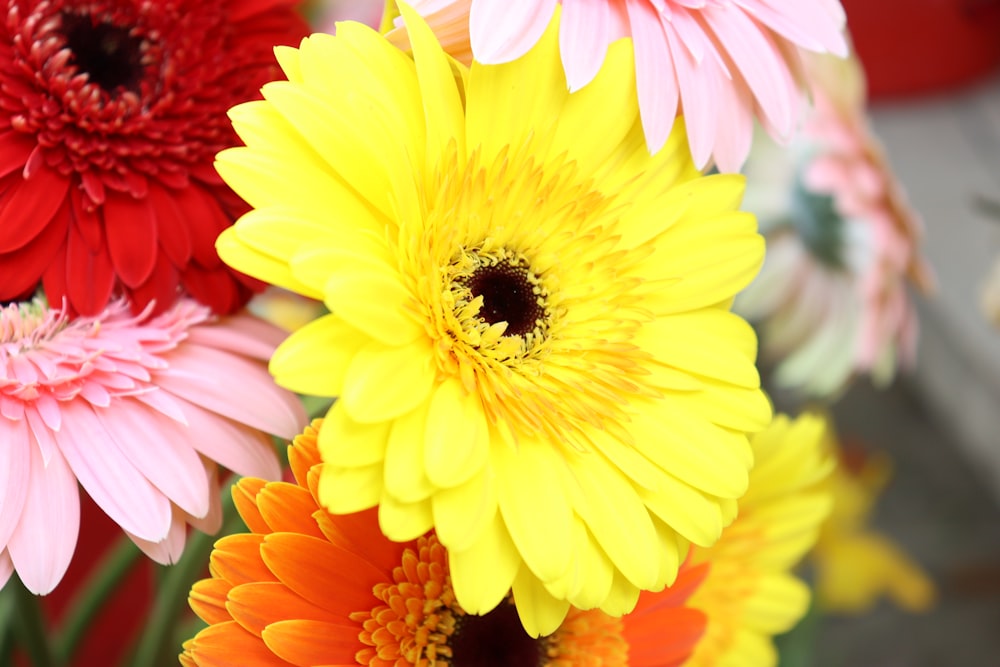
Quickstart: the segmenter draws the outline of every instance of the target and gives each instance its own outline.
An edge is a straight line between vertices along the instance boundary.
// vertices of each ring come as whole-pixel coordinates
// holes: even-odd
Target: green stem
[[[122,535],[114,549],[105,556],[93,575],[89,577],[84,587],[75,594],[69,605],[56,637],[54,652],[60,662],[67,664],[101,608],[129,573],[142,553],[127,536]]]
[[[46,626],[39,599],[27,590],[16,576],[12,576],[0,593],[0,597],[3,601],[0,606],[9,617],[10,627],[10,635],[14,642],[25,650],[33,667],[54,667],[60,663],[56,661],[51,651],[47,635]]]
[[[164,576],[160,579],[153,608],[147,620],[145,628],[129,664],[135,667],[152,667],[158,665],[176,665],[180,647],[173,645],[178,619],[187,607],[187,600],[190,589],[206,568],[215,541],[223,536],[244,528],[242,520],[236,512],[231,493],[227,488],[223,496],[224,525],[217,536],[194,531],[190,536],[182,556],[176,564],[164,570]]]
[[[16,606],[16,599],[12,592],[11,593],[4,589],[0,591],[0,665],[5,665],[12,664],[13,645],[14,643],[14,625]]]

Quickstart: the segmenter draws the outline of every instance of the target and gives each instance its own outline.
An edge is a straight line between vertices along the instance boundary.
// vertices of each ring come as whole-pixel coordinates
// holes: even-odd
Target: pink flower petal
[[[261,432],[246,427],[227,419],[221,419],[197,406],[185,402],[184,407],[192,431],[199,434],[192,445],[202,454],[241,476],[258,477],[269,480],[276,480],[281,478],[281,470],[277,455],[270,438]]]
[[[31,470],[27,497],[21,511],[18,526],[7,545],[10,558],[21,580],[29,591],[37,595],[43,595],[52,591],[64,575],[73,556],[79,532],[80,510],[77,480],[62,455],[57,451],[46,466],[42,464],[40,452],[31,447]]]
[[[295,436],[305,425],[307,418],[298,400],[289,400],[289,394],[270,381],[261,365],[220,350],[191,345],[179,348],[169,355],[170,368],[157,373],[155,383],[177,396],[218,414],[243,423],[251,427],[289,439]],[[205,369],[212,369],[211,374],[205,373]]]
[[[171,565],[177,562],[182,554],[186,540],[186,527],[181,513],[177,511],[171,520],[168,532],[162,540],[155,542],[140,538],[126,531],[127,535],[140,550],[154,561],[163,565]]]
[[[801,2],[792,2],[780,3],[780,9],[770,6],[775,3],[764,0],[733,0],[734,4],[744,8],[746,12],[780,35],[806,49],[818,52],[829,52],[841,57],[847,57],[848,49],[842,28],[844,24],[844,14],[839,2],[829,2],[827,7],[818,10],[813,3]]]
[[[31,455],[30,451],[34,446],[28,435],[28,425],[24,420],[13,421],[0,417],[0,446],[4,451],[4,460],[0,468],[0,551],[5,547],[17,525],[28,493],[28,486],[31,481],[30,468]]]
[[[594,79],[604,60],[610,40],[610,7],[607,0],[562,0],[562,12],[559,36],[560,52],[570,92],[575,92]]]
[[[750,151],[753,135],[753,114],[754,104],[750,93],[745,87],[719,86],[719,104],[720,110],[715,143],[714,156],[716,166],[723,172],[735,172],[739,170]]]
[[[235,354],[267,362],[275,348],[288,336],[285,331],[265,321],[251,315],[243,313],[225,318],[222,322],[226,326],[221,326],[209,324],[192,328],[188,336],[188,342],[204,346],[227,350]]]
[[[702,15],[747,83],[768,120],[784,136],[789,135],[796,117],[798,89],[773,39],[741,11],[732,6],[723,8],[707,7],[702,11]],[[721,108],[721,99],[715,102]]]
[[[699,169],[704,168],[710,160],[715,144],[715,132],[718,125],[718,90],[723,84],[724,75],[719,65],[714,59],[706,58],[699,64],[694,61],[687,51],[676,44],[677,40],[668,39],[680,94],[680,108],[685,120],[693,160]]]
[[[484,64],[496,64],[513,61],[526,53],[540,38],[545,31],[556,7],[557,0],[477,0],[472,3],[469,21],[470,36],[475,60]]]
[[[659,18],[645,0],[627,0],[626,5],[632,30],[636,72],[636,81],[641,120],[649,149],[654,153],[663,147],[672,129],[678,108],[678,90],[674,82],[674,59],[668,44],[668,38],[660,24]]]
[[[158,541],[165,536],[170,526],[171,510],[169,501],[128,460],[121,450],[116,438],[106,430],[89,405],[71,402],[63,407],[65,420],[73,427],[63,428],[56,436],[60,449],[80,483],[102,510],[125,530],[147,540]],[[138,433],[130,437],[140,437]]]
[[[99,420],[131,464],[168,499],[193,516],[204,516],[209,510],[211,488],[200,458],[190,443],[200,435],[186,426],[155,412],[151,412],[139,403],[128,399],[120,399],[114,410],[95,411]]]
[[[218,466],[210,460],[203,458],[203,462],[210,488],[209,499],[209,509],[203,517],[198,517],[187,515],[184,519],[194,528],[208,534],[216,534],[222,526],[223,516],[221,501],[222,493],[230,493],[228,482],[224,489],[220,488],[218,470]]]
[[[58,447],[53,436],[52,432],[39,414],[38,410],[29,409],[25,412],[29,429],[39,448],[42,456],[43,463],[47,465],[51,457]],[[38,402],[37,400],[34,407],[38,408]]]

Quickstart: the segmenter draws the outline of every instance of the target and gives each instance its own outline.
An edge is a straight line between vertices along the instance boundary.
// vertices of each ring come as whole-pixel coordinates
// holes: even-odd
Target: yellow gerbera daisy
[[[937,595],[935,584],[919,563],[889,537],[875,530],[871,523],[871,515],[882,492],[892,477],[892,461],[885,452],[866,453],[857,443],[840,443],[835,433],[827,439],[827,447],[838,464],[824,485],[833,498],[833,509],[821,529],[811,560],[816,573],[816,592],[818,605],[824,612],[846,614],[863,614],[885,597],[904,610],[911,612],[926,612],[934,605]]]
[[[763,246],[753,216],[736,210],[744,187],[740,175],[699,176],[688,155],[682,129],[653,157],[645,147],[635,99],[631,46],[619,41],[596,81],[578,94],[568,95],[559,63],[556,22],[536,49],[512,64],[466,68],[447,57],[422,19],[403,6],[413,46],[412,58],[360,23],[341,23],[336,36],[316,35],[276,53],[288,79],[263,87],[264,100],[235,107],[230,114],[245,146],[220,153],[217,166],[224,179],[255,208],[218,239],[223,260],[245,273],[325,302],[331,313],[294,332],[272,358],[271,369],[279,384],[303,393],[337,397],[318,438],[326,465],[319,487],[320,501],[335,514],[378,506],[381,529],[394,541],[412,540],[432,528],[449,551],[456,596],[468,613],[486,614],[512,590],[522,622],[533,636],[554,631],[572,605],[619,615],[631,609],[642,589],[658,590],[673,580],[689,542],[710,546],[735,514],[735,500],[745,492],[752,456],[745,433],[764,427],[771,415],[754,366],[756,343],[750,326],[728,310],[733,297],[760,268]]]
[[[710,563],[709,575],[689,601],[689,605],[704,612],[708,620],[706,632],[684,667],[773,667],[779,660],[771,637],[789,630],[807,611],[810,599],[809,586],[789,572],[816,543],[820,527],[830,511],[833,499],[822,483],[835,465],[823,443],[828,427],[824,417],[807,413],[794,420],[778,414],[770,426],[751,440],[756,462],[750,477],[750,491],[739,501],[739,518],[725,530],[720,540],[710,549],[694,549],[692,561]]]

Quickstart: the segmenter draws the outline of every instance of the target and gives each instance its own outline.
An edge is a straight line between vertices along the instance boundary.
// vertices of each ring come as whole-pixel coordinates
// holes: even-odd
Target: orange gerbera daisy
[[[365,665],[373,667],[509,666],[514,667],[672,667],[686,660],[704,631],[704,614],[683,606],[704,577],[708,566],[683,567],[673,587],[659,593],[643,593],[634,612],[621,619],[596,610],[572,610],[552,635],[534,638],[525,633],[513,604],[504,602],[483,617],[466,613],[458,604],[452,589],[447,553],[432,532],[408,543],[391,542],[379,532],[376,508],[349,515],[332,515],[317,504],[317,483],[321,464],[316,444],[319,419],[289,446],[289,460],[297,484],[243,478],[233,490],[237,508],[252,532],[232,535],[218,541],[210,560],[211,577],[194,584],[189,601],[194,611],[210,625],[186,643],[179,661],[187,667],[227,664],[260,665]]]

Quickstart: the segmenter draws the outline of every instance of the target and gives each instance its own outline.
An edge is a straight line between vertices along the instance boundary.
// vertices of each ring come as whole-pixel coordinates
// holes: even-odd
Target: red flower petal
[[[0,134],[0,177],[4,177],[23,168],[35,144],[28,137],[15,131],[10,130]]]
[[[77,225],[72,225],[66,247],[66,257],[65,270],[70,279],[66,281],[66,295],[73,310],[77,312],[88,313],[100,311],[111,298],[115,280],[115,275],[110,259],[105,250],[95,252],[89,248]],[[49,300],[63,296],[48,293]]]
[[[152,206],[157,213],[157,231],[161,247],[173,263],[178,266],[182,266],[188,263],[192,255],[192,247],[191,240],[188,230],[189,220],[185,219],[177,205],[174,201],[175,193],[169,192],[162,188],[154,185],[150,189],[148,196]]]
[[[6,253],[23,247],[39,235],[46,225],[50,223],[62,204],[69,187],[69,180],[48,170],[43,170],[25,181],[19,174],[8,177],[2,198],[3,206],[0,210],[0,253]]]
[[[138,199],[116,193],[110,193],[103,207],[103,215],[108,247],[113,265],[121,281],[130,288],[136,288],[143,284],[150,276],[156,263],[156,216],[148,199]]]

